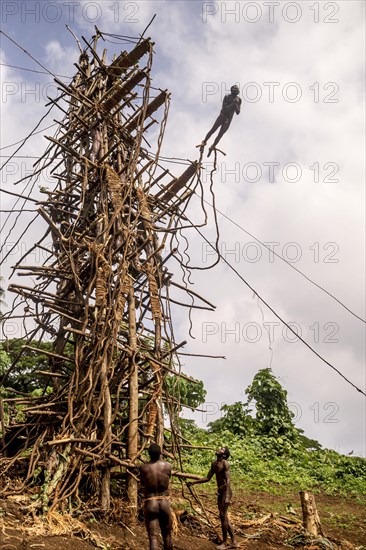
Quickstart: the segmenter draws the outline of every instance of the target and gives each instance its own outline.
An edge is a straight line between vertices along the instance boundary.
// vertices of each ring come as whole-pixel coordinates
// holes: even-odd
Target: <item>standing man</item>
[[[207,157],[209,157],[211,153],[215,148],[218,143],[224,134],[230,126],[234,113],[234,112],[238,115],[240,113],[241,103],[241,98],[239,98],[239,89],[237,85],[233,85],[231,88],[231,93],[225,96],[222,104],[222,108],[219,115],[210,131],[207,134],[204,140],[200,146],[203,147],[211,136],[220,127],[221,127],[219,132],[213,144],[209,149]]]
[[[230,478],[230,467],[227,460],[230,455],[229,449],[226,447],[221,447],[216,452],[217,459],[212,464],[206,478],[191,482],[187,485],[191,486],[197,484],[208,482],[213,476],[215,473],[218,490],[218,498],[217,500],[222,528],[223,540],[222,544],[216,547],[219,550],[225,550],[229,548],[238,548],[232,528],[228,516],[228,508],[231,502],[232,494]],[[227,535],[229,534],[231,540],[231,544],[227,545]]]
[[[172,468],[169,463],[161,459],[161,449],[158,444],[152,443],[148,450],[150,458],[150,462],[140,467],[140,477],[144,492],[144,510],[145,522],[150,544],[150,550],[159,550],[158,537],[159,525],[161,531],[164,543],[164,550],[173,550],[171,534],[172,527],[171,512],[169,500],[169,480]]]

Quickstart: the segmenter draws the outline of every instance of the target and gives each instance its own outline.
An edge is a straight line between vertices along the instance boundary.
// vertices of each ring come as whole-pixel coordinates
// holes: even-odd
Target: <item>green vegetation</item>
[[[26,393],[30,393],[39,388],[43,385],[41,375],[36,374],[36,370],[48,370],[49,364],[49,359],[47,355],[43,355],[30,349],[23,350],[23,346],[27,344],[31,347],[35,347],[47,351],[52,351],[52,345],[50,342],[26,341],[22,339],[9,339],[0,343],[0,376],[4,374],[17,358],[17,363],[11,371],[6,381],[6,388],[11,388],[18,391]]]
[[[165,379],[165,384],[168,394],[173,398],[174,398],[181,412],[183,406],[194,409],[204,402],[207,393],[205,389],[202,381],[193,378],[189,379],[168,375]]]
[[[349,457],[343,456],[332,450],[308,450],[303,447],[295,445],[284,446],[283,452],[278,453],[278,447],[284,443],[279,443],[278,439],[264,436],[237,436],[226,430],[219,434],[197,429],[195,435],[190,434],[190,439],[193,444],[216,448],[222,445],[228,446],[231,453],[230,461],[233,477],[255,486],[256,490],[268,491],[281,490],[278,484],[284,487],[296,486],[298,490],[306,489],[316,491],[323,491],[327,494],[341,494],[345,496],[366,495],[366,460],[358,457]],[[212,451],[196,449],[184,452],[184,466],[187,471],[205,475],[214,456]]]
[[[22,339],[9,339],[0,343],[0,380],[4,382],[0,387],[0,398],[12,398],[24,394],[29,394],[33,396],[41,396],[45,394],[52,393],[52,387],[48,386],[44,386],[45,377],[36,372],[49,369],[49,360],[48,356],[34,351],[30,349],[22,349],[25,344],[47,351],[52,351],[52,345],[50,342],[26,341]],[[4,419],[6,424],[8,424],[10,415],[17,422],[25,422],[25,417],[23,411],[25,405],[19,404],[12,402],[4,402]],[[0,426],[0,435],[2,435],[1,424]],[[12,363],[17,360],[16,364]]]
[[[195,445],[216,448],[223,445],[228,446],[231,453],[230,463],[234,478],[258,490],[282,492],[292,486],[299,490],[305,489],[333,494],[360,497],[366,494],[366,459],[341,455],[335,451],[322,448],[318,442],[307,438],[293,423],[293,415],[287,406],[287,393],[276,379],[270,369],[262,369],[255,375],[252,384],[245,390],[249,400],[245,403],[239,402],[222,407],[223,417],[209,424],[209,430],[199,429],[192,420],[181,420],[181,432]],[[184,466],[187,471],[205,475],[214,456],[213,451],[195,449],[183,451]]]
[[[179,419],[181,434],[194,445],[213,448],[224,445],[229,447],[231,454],[230,462],[235,483],[240,483],[257,491],[286,492],[289,488],[304,489],[360,498],[366,494],[366,458],[339,455],[336,451],[321,448],[320,442],[309,439],[293,423],[294,416],[287,405],[287,393],[273,374],[269,368],[259,371],[245,391],[248,401],[222,406],[223,417],[210,424],[207,430],[197,427],[193,420]],[[21,353],[25,341],[13,339],[0,343],[0,376],[5,373],[14,360],[21,354],[20,359],[7,378],[5,386],[0,388],[0,393],[4,397],[11,396],[13,390],[38,395],[52,391],[51,387],[40,389],[44,384],[44,378],[35,371],[48,370],[49,357],[25,348]],[[165,380],[166,389],[180,410],[182,406],[196,408],[205,401],[206,392],[200,380],[167,376]],[[184,471],[205,475],[214,456],[213,450],[181,448]],[[51,350],[51,342],[31,342],[28,344],[46,351]],[[17,420],[22,420],[22,405],[14,405]],[[4,409],[6,418],[8,413],[8,403]],[[68,347],[64,353],[72,353]],[[121,416],[127,412],[122,409]]]

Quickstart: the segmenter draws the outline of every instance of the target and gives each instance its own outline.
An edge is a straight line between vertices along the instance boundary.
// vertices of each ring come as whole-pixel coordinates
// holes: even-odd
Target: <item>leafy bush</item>
[[[289,447],[289,442],[293,443],[299,439],[301,433],[293,424],[294,415],[290,410],[287,403],[287,392],[275,377],[270,368],[258,370],[252,382],[245,390],[249,400],[245,403],[237,402],[231,405],[224,405],[221,409],[224,413],[223,417],[209,424],[210,432],[217,433],[227,430],[236,435],[242,436],[251,434],[268,436],[267,442],[274,446],[279,454]],[[255,419],[252,415],[251,405],[255,406],[256,412]]]
[[[212,452],[204,449],[183,450],[184,470],[205,476],[214,457],[214,450],[220,446],[227,446],[231,452],[230,461],[233,479],[254,483],[258,490],[269,491],[273,490],[273,484],[278,484],[277,490],[295,485],[297,490],[306,489],[316,491],[323,491],[328,494],[341,494],[345,496],[366,494],[366,459],[358,457],[347,457],[339,454],[335,451],[326,449],[314,450],[307,450],[298,441],[292,444],[286,439],[260,435],[240,436],[234,434],[228,430],[224,430],[220,433],[207,431],[193,426],[190,420],[188,439],[196,445],[212,447]]]

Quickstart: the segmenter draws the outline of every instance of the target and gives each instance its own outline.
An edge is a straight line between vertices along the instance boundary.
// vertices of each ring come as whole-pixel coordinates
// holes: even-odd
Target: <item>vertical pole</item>
[[[134,290],[132,279],[129,291],[128,305],[129,321],[129,344],[131,351],[129,382],[129,419],[128,434],[127,457],[130,460],[134,460],[138,452],[138,369],[135,358],[137,348],[136,325],[136,316]],[[130,510],[131,521],[135,522],[137,515],[137,482],[134,476],[128,473],[127,484],[127,493]]]
[[[161,448],[163,448],[164,438],[164,422],[163,405],[163,401],[160,395],[157,400],[157,409],[156,432],[156,443],[160,445]],[[154,350],[156,358],[159,360],[161,359],[161,322],[158,316],[155,319],[155,343]]]
[[[5,436],[6,430],[5,417],[3,401],[3,398],[1,394],[1,387],[0,389],[0,421],[2,434],[1,439],[1,445],[2,447],[5,442]]]
[[[101,382],[104,402],[103,405],[103,412],[104,436],[106,444],[106,448],[110,453],[111,449],[112,432],[111,434],[112,414],[112,406],[107,372],[108,368],[108,364],[107,353],[103,360],[101,371]],[[110,467],[105,467],[102,471],[101,489],[100,498],[100,504],[103,511],[109,511],[110,507]]]

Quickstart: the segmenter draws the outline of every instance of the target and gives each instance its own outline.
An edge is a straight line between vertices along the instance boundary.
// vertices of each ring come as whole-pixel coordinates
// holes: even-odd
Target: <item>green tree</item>
[[[180,405],[180,411],[184,405],[193,409],[204,403],[206,396],[206,391],[203,382],[200,380],[192,378],[189,380],[173,375],[165,376],[165,382],[169,395],[173,397]]]
[[[194,421],[189,419],[184,419],[180,417],[183,407],[194,409],[204,402],[206,397],[206,392],[202,381],[194,378],[187,379],[174,375],[167,375],[164,380],[165,388],[167,393],[174,402],[174,406],[171,410],[170,418],[171,428],[184,437],[189,439],[197,437],[201,429],[197,427]]]
[[[264,435],[277,438],[280,437],[293,441],[297,439],[299,434],[293,423],[294,414],[290,410],[287,403],[287,392],[281,385],[274,375],[270,368],[260,369],[254,377],[252,382],[245,391],[248,397],[248,404],[254,403],[256,408],[255,425],[256,432],[260,435]]]
[[[22,339],[9,339],[0,343],[1,365],[2,375],[19,355],[16,365],[7,378],[4,385],[22,392],[29,393],[39,388],[44,386],[45,377],[35,374],[35,370],[48,370],[49,360],[48,356],[39,353],[28,349],[22,351],[23,345],[27,344],[50,352],[52,348],[52,342],[27,342]]]
[[[224,430],[227,430],[238,436],[246,436],[253,433],[255,421],[251,415],[251,411],[248,407],[248,403],[236,402],[231,405],[223,405],[220,410],[224,413],[222,417],[208,424],[209,431],[212,433],[220,433]]]
[[[226,429],[235,435],[242,436],[255,435],[272,437],[278,439],[280,444],[282,439],[293,442],[299,439],[299,430],[294,426],[293,421],[294,414],[290,410],[287,403],[287,392],[277,380],[270,369],[266,368],[259,371],[254,377],[252,382],[245,391],[248,398],[246,403],[239,402],[229,405],[224,405],[221,409],[224,414],[221,418],[209,424],[209,432],[214,433],[219,433]],[[316,444],[302,436],[301,441]],[[255,408],[255,416],[252,415]]]
[[[11,361],[10,360],[10,356],[4,350],[0,349],[0,376],[2,376],[6,373],[5,372]]]
[[[306,449],[310,450],[314,450],[318,451],[322,449],[322,445],[316,440],[309,438],[308,437],[304,435],[304,431],[301,429],[297,428],[299,435],[301,445]]]
[[[196,423],[193,419],[186,419],[180,417],[178,420],[178,424],[181,434],[190,441],[194,441],[198,440],[198,443],[200,443],[200,437],[204,437],[206,435],[206,431],[202,428],[198,427]]]

